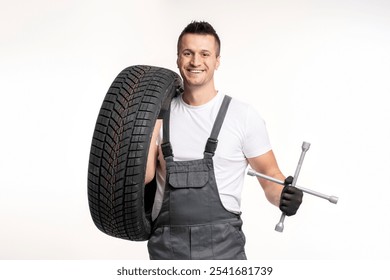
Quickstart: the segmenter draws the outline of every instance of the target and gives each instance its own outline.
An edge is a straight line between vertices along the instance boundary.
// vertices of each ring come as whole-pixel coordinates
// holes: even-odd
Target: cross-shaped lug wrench
[[[306,193],[325,199],[332,203],[337,204],[338,200],[338,197],[334,196],[329,196],[309,189],[302,187],[296,185],[297,178],[299,174],[304,158],[305,155],[307,151],[310,147],[310,143],[304,142],[303,141],[302,148],[302,152],[295,172],[293,180],[292,185]],[[252,176],[256,176],[273,182],[282,185],[284,185],[284,181],[279,180],[261,173],[255,171],[251,169],[248,170],[248,175]],[[280,220],[276,226],[275,225],[275,230],[279,232],[283,232],[285,215],[286,214],[282,213]]]

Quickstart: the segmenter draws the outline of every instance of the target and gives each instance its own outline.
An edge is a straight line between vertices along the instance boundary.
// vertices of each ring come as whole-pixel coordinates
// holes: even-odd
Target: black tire
[[[180,76],[171,70],[150,66],[133,66],[125,69],[117,76],[108,91],[102,104],[94,131],[90,153],[88,176],[88,196],[90,212],[95,225],[103,232],[111,236],[129,240],[138,241],[147,240],[151,232],[151,219],[150,215],[153,204],[156,187],[155,180],[145,186],[144,182],[147,157],[151,138],[156,119],[161,117],[168,109],[171,99],[182,89]]]

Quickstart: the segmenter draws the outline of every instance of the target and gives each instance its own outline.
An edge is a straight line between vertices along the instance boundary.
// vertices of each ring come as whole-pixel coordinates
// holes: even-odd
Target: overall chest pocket
[[[212,165],[202,162],[192,161],[190,162],[175,162],[171,166],[167,166],[168,174],[168,181],[170,185],[174,188],[178,189],[183,188],[201,188],[205,186],[209,181],[209,176],[212,171]]]

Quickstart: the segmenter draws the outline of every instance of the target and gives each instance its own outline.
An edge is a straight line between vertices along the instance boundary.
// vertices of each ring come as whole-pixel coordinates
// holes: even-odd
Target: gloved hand
[[[282,191],[280,201],[279,209],[288,216],[290,216],[295,215],[302,202],[303,192],[299,189],[295,187],[291,186],[294,177],[290,176],[285,179],[284,184],[285,185]]]

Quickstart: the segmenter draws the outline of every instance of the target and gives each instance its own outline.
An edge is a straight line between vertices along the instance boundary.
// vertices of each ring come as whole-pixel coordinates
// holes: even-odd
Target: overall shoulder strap
[[[211,158],[214,156],[217,146],[218,140],[218,136],[225,118],[230,102],[232,98],[230,96],[226,95],[225,95],[212,129],[210,136],[207,141],[204,153],[204,158]]]
[[[169,128],[170,118],[170,104],[169,107],[166,113],[163,118],[163,140],[161,146],[163,155],[165,160],[168,161],[173,161],[173,153],[172,146],[170,142]]]

